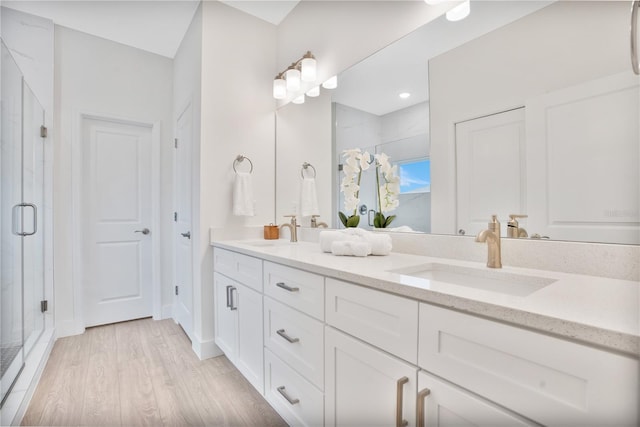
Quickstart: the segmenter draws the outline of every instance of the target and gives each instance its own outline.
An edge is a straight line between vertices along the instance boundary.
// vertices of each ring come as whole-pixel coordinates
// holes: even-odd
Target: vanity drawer
[[[264,342],[267,347],[295,370],[319,388],[323,390],[324,378],[324,324],[316,320],[273,300],[268,297],[264,297]]]
[[[326,319],[327,323],[360,339],[414,364],[417,362],[418,304],[419,302],[329,278],[326,278]]]
[[[324,400],[322,392],[293,370],[267,349],[265,349],[265,398],[270,403],[289,425],[316,426],[324,426]]]
[[[262,292],[262,260],[257,258],[215,247],[214,248],[214,270],[228,277],[257,291]]]
[[[418,363],[420,367],[537,422],[548,425],[638,425],[638,360],[501,323],[421,303],[420,308],[419,351]]]
[[[264,261],[264,278],[265,294],[304,313],[316,318],[320,320],[324,320],[324,278],[318,275],[295,269],[278,264]]]

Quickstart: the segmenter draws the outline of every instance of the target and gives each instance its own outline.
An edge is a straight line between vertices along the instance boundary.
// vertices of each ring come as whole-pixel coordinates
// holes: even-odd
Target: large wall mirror
[[[640,80],[631,70],[629,55],[630,2],[597,1],[485,1],[472,3],[471,15],[461,22],[449,22],[442,16],[338,75],[339,87],[301,105],[286,105],[277,111],[276,162],[276,209],[278,217],[296,208],[302,162],[315,164],[321,217],[333,227],[341,227],[336,212],[345,210],[340,190],[342,150],[354,148],[389,155],[400,176],[399,202],[392,227],[426,233],[475,235],[495,213],[502,222],[504,237],[510,214],[526,216],[517,219],[523,238],[640,244]],[[371,212],[377,210],[375,172],[363,172],[360,194],[361,227],[371,227]]]

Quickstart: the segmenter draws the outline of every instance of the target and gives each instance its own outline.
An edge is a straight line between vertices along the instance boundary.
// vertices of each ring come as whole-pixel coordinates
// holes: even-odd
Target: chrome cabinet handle
[[[134,233],[143,233],[141,234],[146,235],[150,234],[150,230],[147,228],[145,228],[141,230],[135,230]]]
[[[284,282],[279,282],[275,284],[277,285],[276,286],[286,290],[290,292],[298,292],[300,288],[296,287],[291,287],[287,286]]]
[[[226,287],[226,307],[229,308],[231,307],[230,298],[230,290],[232,287],[233,286],[229,285],[227,286]]]
[[[281,386],[277,388],[277,391],[292,405],[294,405],[300,402],[299,399],[293,399],[290,397],[288,395],[285,391],[285,386]]]
[[[236,291],[237,293],[237,288],[233,287],[232,286],[229,292],[230,298],[230,304],[229,306],[230,310],[234,311],[238,309],[237,305],[234,304],[233,292]]]
[[[20,236],[30,236],[36,234],[37,230],[37,208],[35,204],[29,203],[20,203],[13,206],[12,211],[12,234]],[[29,207],[33,209],[33,232],[25,232],[18,229],[18,212],[25,207]],[[22,221],[19,222],[22,224]]]
[[[396,413],[396,427],[403,427],[408,425],[408,421],[403,419],[403,386],[410,381],[406,376],[397,380],[397,390]]]
[[[184,233],[181,233],[182,236],[186,238],[190,239],[191,237],[190,231],[188,231]]]
[[[638,24],[637,19],[638,9],[640,9],[640,0],[633,0],[631,8],[631,17],[630,40],[630,45],[632,68],[636,75],[640,75],[640,64],[638,60],[637,31],[637,26]]]
[[[425,413],[424,406],[426,397],[431,393],[430,389],[426,388],[418,393],[417,398],[417,427],[426,427],[425,420]]]
[[[276,331],[277,334],[282,337],[290,343],[296,343],[300,341],[299,338],[293,338],[287,335],[284,328]]]

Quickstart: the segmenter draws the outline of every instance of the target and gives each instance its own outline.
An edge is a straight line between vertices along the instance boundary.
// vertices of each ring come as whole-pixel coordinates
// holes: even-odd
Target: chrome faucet
[[[289,228],[290,232],[290,242],[297,242],[297,228],[300,227],[297,223],[296,216],[294,215],[283,215],[286,217],[291,217],[291,220],[290,224],[284,224],[280,225],[280,229],[281,231],[283,227],[285,227]]]
[[[488,247],[488,256],[487,267],[492,268],[502,268],[501,259],[501,239],[500,224],[497,219],[497,215],[492,215],[492,220],[488,224],[488,229],[482,231],[476,236],[475,240],[476,242],[487,243]]]
[[[328,228],[328,225],[324,222],[317,222],[317,217],[321,216],[319,215],[312,215],[311,218],[311,228],[320,228],[318,227],[324,228]]]
[[[528,237],[528,233],[524,228],[520,227],[517,218],[527,218],[529,215],[514,214],[510,214],[509,217],[510,219],[507,224],[507,237],[514,238],[524,238]]]

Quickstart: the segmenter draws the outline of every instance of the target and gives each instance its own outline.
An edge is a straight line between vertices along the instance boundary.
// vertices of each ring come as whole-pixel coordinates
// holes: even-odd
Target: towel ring
[[[302,164],[301,175],[302,179],[304,179],[304,171],[308,169],[310,167],[313,171],[313,176],[311,176],[311,178],[315,178],[316,176],[316,171],[313,165],[307,162],[305,162]]]
[[[250,170],[249,173],[251,174],[253,170],[253,166],[252,162],[249,158],[242,155],[238,155],[234,161],[233,164],[233,169],[236,174],[238,173],[237,169],[236,168],[236,164],[243,162],[245,159],[249,162],[250,166]]]

